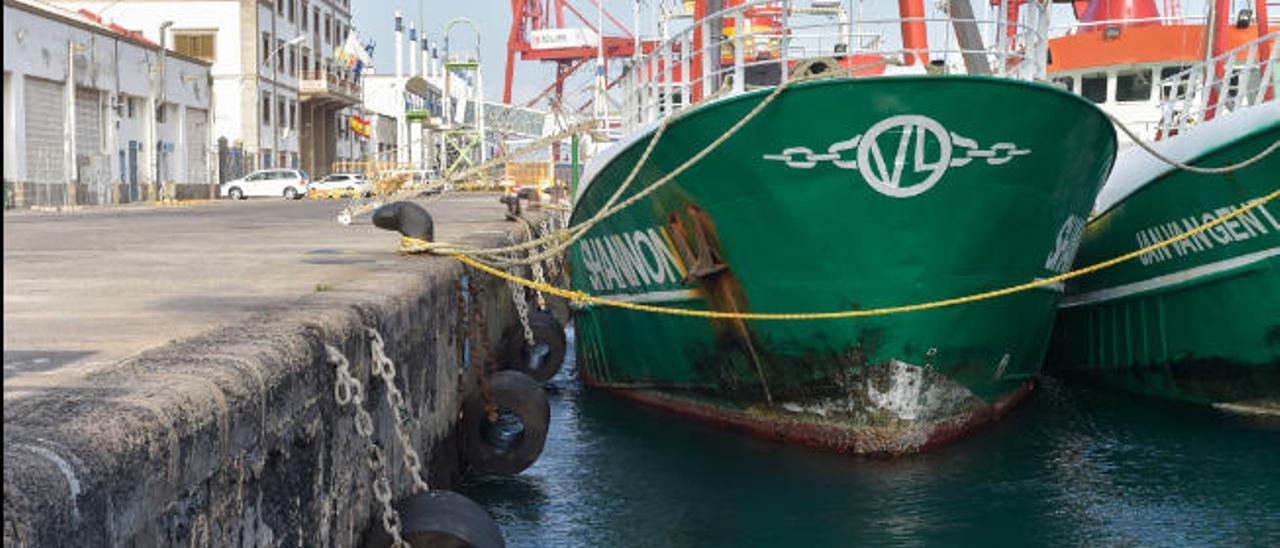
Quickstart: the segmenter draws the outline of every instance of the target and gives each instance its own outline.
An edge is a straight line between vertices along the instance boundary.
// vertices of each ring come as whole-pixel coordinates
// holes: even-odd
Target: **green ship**
[[[1233,411],[1280,415],[1280,202],[1272,201],[1176,244],[1069,283],[1055,329],[1048,366],[1055,374],[1158,397],[1210,405]],[[1259,44],[1271,47],[1270,63],[1277,64],[1277,32],[1164,80],[1166,114],[1153,149],[1174,160],[1204,167],[1227,166],[1258,158],[1256,162],[1226,174],[1199,174],[1169,166],[1136,146],[1122,152],[1085,229],[1078,256],[1078,265],[1090,264],[1140,249],[1220,218],[1280,188],[1280,153],[1262,154],[1280,140],[1280,101],[1276,101],[1277,73],[1259,80]],[[1247,84],[1220,96],[1231,100],[1214,103],[1210,94],[1224,79],[1212,73],[1222,61],[1242,60],[1224,71]],[[1254,71],[1251,86],[1245,78]]]
[[[1034,71],[1019,79],[1009,64],[1001,77],[903,71],[793,83],[714,151],[665,185],[595,226],[571,247],[573,289],[614,300],[680,309],[728,312],[828,312],[921,303],[992,290],[1068,271],[1088,212],[1113,163],[1117,143],[1109,120],[1091,102],[1038,81]],[[894,454],[916,452],[947,441],[1003,414],[1030,391],[1045,354],[1062,287],[1047,286],[1007,297],[911,313],[839,320],[777,321],[696,318],[600,306],[584,307],[574,313],[578,370],[587,383],[635,401],[774,439],[846,452]],[[571,221],[579,223],[600,211],[636,166],[656,131],[654,122],[681,100],[672,90],[695,95],[693,108],[669,123],[622,199],[668,174],[746,117],[772,93],[769,86],[697,102],[697,89],[673,78],[656,94],[658,106],[638,101],[634,133],[591,161],[578,194]],[[751,74],[749,63],[736,61],[728,74]],[[788,67],[775,61],[756,73]]]

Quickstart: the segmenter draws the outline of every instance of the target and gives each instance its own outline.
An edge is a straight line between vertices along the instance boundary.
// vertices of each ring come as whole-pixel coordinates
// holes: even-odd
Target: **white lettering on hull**
[[[1263,204],[1234,218],[1225,221],[1219,225],[1163,248],[1142,255],[1138,258],[1144,267],[1196,254],[1215,248],[1260,237],[1274,232],[1280,232],[1280,223]],[[1134,234],[1139,248],[1144,248],[1159,242],[1176,237],[1234,212],[1236,207],[1220,207],[1213,210],[1141,229]]]
[[[683,276],[673,253],[654,227],[618,234],[606,234],[601,236],[585,238],[578,244],[579,253],[587,272],[587,280],[593,292],[610,291],[623,291],[633,289],[651,289],[680,282]]]

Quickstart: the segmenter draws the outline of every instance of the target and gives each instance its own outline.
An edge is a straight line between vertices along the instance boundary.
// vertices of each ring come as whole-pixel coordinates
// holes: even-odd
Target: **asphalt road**
[[[333,288],[416,257],[400,257],[395,251],[398,235],[372,227],[367,215],[344,227],[334,222],[345,201],[259,199],[239,202],[223,200],[179,207],[136,206],[62,213],[5,212],[3,224],[4,330],[4,398],[23,392],[23,387],[57,384],[66,375],[83,373],[169,341],[242,320],[257,311],[286,305],[310,293]],[[459,241],[509,228],[496,195],[453,195],[430,204],[439,240]]]

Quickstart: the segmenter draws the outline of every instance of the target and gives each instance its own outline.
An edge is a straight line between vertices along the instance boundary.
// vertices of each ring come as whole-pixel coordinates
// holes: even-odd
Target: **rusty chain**
[[[482,306],[473,306],[475,326],[471,331],[472,342],[472,349],[478,345],[482,352],[479,359],[479,381],[487,419],[491,422],[497,421],[497,407],[494,402],[487,378],[491,367],[496,363],[495,354],[488,336],[488,330],[487,319]],[[480,287],[475,287],[473,294],[475,298],[472,302],[479,302]]]

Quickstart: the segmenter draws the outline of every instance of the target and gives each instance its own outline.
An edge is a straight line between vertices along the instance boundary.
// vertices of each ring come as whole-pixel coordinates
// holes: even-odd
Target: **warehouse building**
[[[63,207],[75,205],[119,203],[160,198],[208,197],[216,180],[211,139],[211,77],[210,62],[164,49],[138,34],[88,13],[73,11],[35,0],[4,0],[4,174],[6,207]]]

